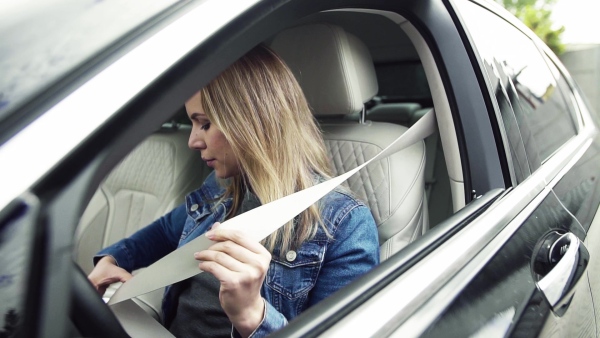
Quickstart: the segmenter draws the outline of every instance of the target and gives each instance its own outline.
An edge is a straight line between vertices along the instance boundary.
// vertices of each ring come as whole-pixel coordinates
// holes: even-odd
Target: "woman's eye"
[[[207,123],[201,126],[201,129],[206,131],[207,130],[210,128],[211,123],[209,123],[211,122]]]

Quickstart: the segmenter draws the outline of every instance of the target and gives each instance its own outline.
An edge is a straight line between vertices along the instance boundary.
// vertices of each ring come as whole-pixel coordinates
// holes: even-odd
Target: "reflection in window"
[[[556,80],[558,84],[558,89],[563,98],[565,106],[565,110],[569,112],[571,117],[573,121],[578,121],[579,110],[576,107],[576,100],[573,95],[572,90],[564,76],[559,70],[555,64],[544,54],[544,57]],[[575,127],[578,132],[579,130],[578,125],[579,124],[575,123]]]
[[[0,220],[0,337],[22,337],[27,330],[24,326],[26,301],[28,284],[30,280],[29,271],[31,263],[32,245],[34,218],[31,208],[23,204],[15,209],[5,220]]]
[[[507,141],[509,155],[512,159],[513,171],[514,177],[511,177],[514,182],[520,183],[530,175],[531,171],[524,142],[524,136],[519,128],[520,122],[516,119],[511,102],[509,98],[509,93],[512,89],[508,76],[505,72],[503,66],[497,62],[493,64],[485,63],[488,73],[494,75],[489,77],[496,80],[492,84],[492,91],[496,99],[504,126],[504,136]]]
[[[471,3],[462,3],[461,11],[480,55],[488,68],[492,67],[496,71],[486,73],[492,83],[500,82],[504,96],[508,98],[514,117],[508,115],[507,111],[501,112],[508,139],[508,132],[514,133],[513,119],[517,124],[532,172],[564,143],[576,134],[576,127],[556,80],[539,50],[531,40],[519,30],[501,18],[481,7]],[[506,109],[509,105],[501,103],[496,92],[499,107]],[[511,146],[511,151],[519,151],[518,147]],[[520,143],[514,139],[510,142],[514,145]],[[515,170],[521,164],[516,163]],[[516,155],[512,155],[514,163]]]
[[[71,70],[107,47],[132,29],[174,4],[177,0],[156,0],[152,1],[136,0],[89,1],[69,0],[51,1],[15,0],[0,2],[0,75],[0,118],[36,95]]]

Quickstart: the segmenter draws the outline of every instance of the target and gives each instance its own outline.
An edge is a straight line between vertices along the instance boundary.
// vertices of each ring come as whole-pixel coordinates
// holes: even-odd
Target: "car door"
[[[546,336],[596,336],[596,322],[589,278],[592,269],[586,268],[591,258],[583,243],[593,243],[592,239],[586,240],[591,220],[597,209],[599,200],[593,193],[598,163],[596,128],[587,114],[583,116],[566,77],[544,53],[518,21],[496,14],[502,10],[493,4],[461,1],[455,1],[455,7],[464,24],[476,57],[487,81],[487,90],[495,110],[514,188],[505,198],[517,198],[521,194],[531,194],[534,198],[522,200],[526,205],[482,251],[459,274],[463,276],[460,289],[446,292],[453,293],[450,303],[421,334],[429,337],[452,336],[468,336],[489,337],[510,335],[517,337]],[[536,187],[529,191],[519,191],[521,187],[535,182]],[[580,211],[584,204],[592,210]],[[568,248],[574,256],[569,258]]]
[[[504,320],[507,332],[514,336],[574,336],[596,336],[596,328],[591,291],[587,273],[579,272],[580,283],[567,286],[575,295],[567,294],[563,307],[552,303],[547,284],[552,274],[547,270],[552,267],[563,268],[560,264],[551,263],[549,267],[541,267],[542,254],[549,254],[538,247],[549,230],[573,234],[579,239],[574,242],[585,241],[590,227],[590,222],[598,207],[598,197],[593,195],[594,177],[598,169],[597,141],[594,127],[583,103],[577,100],[564,70],[559,70],[557,60],[550,60],[547,48],[540,50],[535,38],[531,39],[524,34],[525,29],[514,19],[512,23],[494,13],[502,10],[491,5],[463,2],[456,2],[471,37],[471,42],[478,51],[495,96],[512,162],[513,180],[519,183],[549,169],[543,194],[548,194],[541,202],[459,296],[448,311],[453,314],[474,311],[470,322],[486,322],[493,326]],[[582,266],[569,268],[584,268],[589,260],[584,248],[576,263]],[[433,336],[449,324],[442,319],[429,331]],[[489,327],[473,324],[480,327],[477,331],[458,331],[462,333],[482,332]],[[472,300],[488,299],[477,305]],[[587,205],[591,210],[581,210],[582,205]],[[576,273],[567,269],[562,274]],[[564,157],[560,164],[555,160]]]
[[[298,318],[281,335],[324,335],[464,337],[527,336],[596,336],[596,316],[592,297],[598,279],[588,263],[594,261],[594,219],[600,200],[595,176],[599,168],[597,128],[567,73],[547,49],[542,47],[527,29],[495,4],[486,2],[448,1],[444,3],[456,22],[455,31],[444,26],[446,12],[436,7],[437,2],[422,2],[419,7],[410,9],[432,36],[428,43],[438,49],[437,62],[447,67],[447,84],[453,88],[464,139],[473,190],[487,192],[479,205],[477,199],[424,237],[427,242],[423,247],[409,246],[395,263],[386,262],[359,286],[338,297],[337,301],[315,310],[312,317]],[[464,126],[473,122],[475,113],[490,119],[507,190],[499,195],[488,182],[494,182],[493,171],[477,165],[476,145],[468,142],[479,131]],[[477,82],[485,108],[468,94]],[[433,233],[448,231],[446,241],[436,245]],[[472,81],[462,62],[463,58],[469,61],[477,79]],[[454,39],[454,33],[462,36],[460,43]],[[461,51],[457,44],[464,46],[467,52]]]

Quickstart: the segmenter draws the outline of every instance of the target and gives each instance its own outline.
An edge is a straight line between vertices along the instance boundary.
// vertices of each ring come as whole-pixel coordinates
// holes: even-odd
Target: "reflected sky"
[[[62,74],[93,55],[128,31],[177,1],[178,0],[50,0],[38,1],[30,0],[0,2],[0,86],[0,118],[28,97],[35,94],[55,80]]]
[[[503,108],[502,119],[506,129],[510,132],[512,128],[518,128],[518,133],[514,132],[516,139],[511,154],[520,150],[520,143],[522,138],[532,170],[537,169],[543,160],[547,158],[567,140],[576,134],[576,127],[564,93],[558,87],[558,81],[565,81],[556,67],[549,61],[529,38],[505,20],[483,8],[468,2],[459,2],[459,6],[470,34],[482,59],[488,70],[488,76],[494,86],[503,85],[505,95],[510,103],[502,105],[504,99],[499,97],[499,107]],[[511,111],[515,113],[512,121]],[[567,85],[562,87],[570,91]],[[517,125],[510,125],[516,121]]]
[[[562,25],[566,28],[562,36],[562,41],[567,44],[575,44],[600,43],[600,21],[597,17],[600,12],[600,1],[596,0],[558,0],[553,8],[552,17],[554,23],[558,26]]]

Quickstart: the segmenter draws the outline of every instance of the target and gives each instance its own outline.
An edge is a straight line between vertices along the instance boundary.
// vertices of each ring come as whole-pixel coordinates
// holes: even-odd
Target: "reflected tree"
[[[499,3],[527,25],[543,41],[555,54],[559,55],[564,52],[565,47],[561,40],[561,36],[565,29],[565,26],[555,27],[551,19],[552,9],[557,0],[495,0]]]
[[[17,333],[19,324],[19,317],[17,313],[14,309],[10,309],[4,316],[4,322],[5,322],[4,326],[0,332],[0,338],[8,338],[17,337]]]

